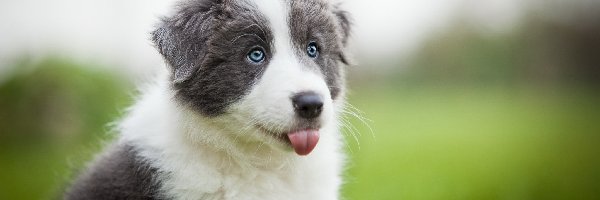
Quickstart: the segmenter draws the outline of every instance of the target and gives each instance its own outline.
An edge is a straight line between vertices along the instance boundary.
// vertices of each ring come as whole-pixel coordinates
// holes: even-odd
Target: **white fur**
[[[255,0],[254,4],[270,21],[273,33],[276,52],[262,77],[253,87],[250,93],[241,100],[230,107],[228,114],[214,118],[206,118],[176,103],[173,92],[168,86],[167,75],[162,76],[158,84],[151,87],[146,91],[121,124],[121,141],[133,144],[143,156],[162,172],[166,172],[160,178],[162,189],[168,196],[177,199],[294,199],[329,200],[338,198],[343,157],[340,151],[341,140],[335,120],[343,102],[332,101],[322,74],[302,66],[293,52],[291,38],[287,23],[288,9],[281,0]],[[315,150],[307,156],[303,157],[296,155],[291,148],[257,128],[255,124],[261,124],[275,132],[281,132],[291,129],[293,125],[294,111],[290,99],[291,94],[305,91],[313,91],[323,96],[325,100],[321,121],[323,126],[320,130],[321,138]]]

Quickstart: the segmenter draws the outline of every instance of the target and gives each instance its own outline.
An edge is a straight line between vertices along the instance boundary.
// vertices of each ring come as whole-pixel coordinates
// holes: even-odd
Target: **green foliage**
[[[474,30],[467,27],[457,27],[449,32],[428,41],[420,51],[418,55],[411,59],[410,70],[402,76],[407,76],[413,81],[446,82],[500,84],[504,84],[513,82],[519,78],[524,66],[522,62],[528,49],[523,43],[519,42],[519,38],[509,36],[495,37],[486,36],[479,34]]]
[[[459,19],[449,28],[434,35],[423,44],[413,56],[405,60],[391,62],[395,69],[400,69],[391,77],[401,82],[416,83],[441,83],[480,84],[509,86],[520,85],[538,85],[553,86],[566,84],[577,85],[591,85],[600,86],[600,71],[596,66],[600,65],[600,59],[597,55],[600,50],[598,39],[600,28],[597,24],[565,24],[531,16],[524,19],[521,25],[506,33],[486,34],[481,31],[481,27],[476,27]]]
[[[92,152],[98,148],[98,142],[110,137],[108,123],[115,119],[130,99],[128,94],[131,87],[119,77],[113,74],[86,67],[66,60],[50,58],[36,63],[26,59],[14,65],[15,74],[0,85],[0,199],[40,199],[57,195],[70,177],[70,172],[80,167],[84,161],[89,159]]]

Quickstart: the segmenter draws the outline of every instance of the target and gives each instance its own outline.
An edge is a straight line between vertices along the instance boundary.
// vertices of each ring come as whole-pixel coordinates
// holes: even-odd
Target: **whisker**
[[[373,121],[367,118],[362,116],[364,113],[357,108],[355,107],[351,104],[347,102],[346,101],[345,106],[342,112],[354,117],[359,120],[362,124],[368,128],[371,135],[373,139],[376,139],[373,129],[370,124],[369,122],[371,122],[372,124]]]
[[[265,36],[267,35],[263,28],[258,25],[259,24],[253,23],[255,24],[252,24],[244,28],[243,30],[247,29],[251,27],[256,26],[263,34]]]
[[[354,139],[357,144],[360,150],[360,142],[358,136],[360,136],[360,132],[348,121],[346,119],[342,119],[341,123],[345,124],[344,125],[344,127]]]
[[[351,152],[353,151],[350,145],[350,140],[349,142],[348,138],[352,137],[356,143],[359,149],[360,149],[360,143],[358,142],[357,141],[358,138],[357,138],[355,133],[350,129],[347,127],[349,126],[343,123],[343,125],[342,126],[345,131],[341,131],[344,133],[345,137],[343,137],[344,141],[345,142],[347,147]]]
[[[232,44],[236,42],[239,39],[246,36],[254,36],[258,38],[264,43],[266,43],[261,37],[256,34],[252,33],[246,33],[248,34],[243,34],[239,36],[238,36],[230,41],[231,44],[232,42]]]

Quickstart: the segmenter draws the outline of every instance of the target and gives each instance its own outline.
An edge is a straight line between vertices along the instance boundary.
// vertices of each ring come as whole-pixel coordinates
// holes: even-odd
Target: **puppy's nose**
[[[292,102],[296,113],[301,117],[307,119],[313,119],[318,117],[321,113],[323,106],[323,100],[321,96],[313,92],[302,92],[292,97]]]

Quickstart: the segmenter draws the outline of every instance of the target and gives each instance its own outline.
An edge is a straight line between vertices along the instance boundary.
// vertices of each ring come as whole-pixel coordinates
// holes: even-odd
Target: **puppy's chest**
[[[223,185],[224,189],[224,199],[282,199],[286,198],[287,194],[294,193],[302,187],[302,185],[296,172],[284,171],[265,171],[259,170],[251,173],[237,174],[225,175]]]
[[[174,193],[177,199],[229,199],[233,200],[256,199],[305,199],[315,194],[320,193],[310,184],[306,184],[306,179],[314,179],[312,178],[304,177],[299,172],[279,169],[277,170],[220,170],[216,169],[212,172],[206,171],[200,172],[196,175],[176,178],[168,181],[171,184],[181,186],[172,189],[170,192]],[[192,177],[202,177],[196,180],[191,180]],[[193,185],[196,187],[189,187]]]

